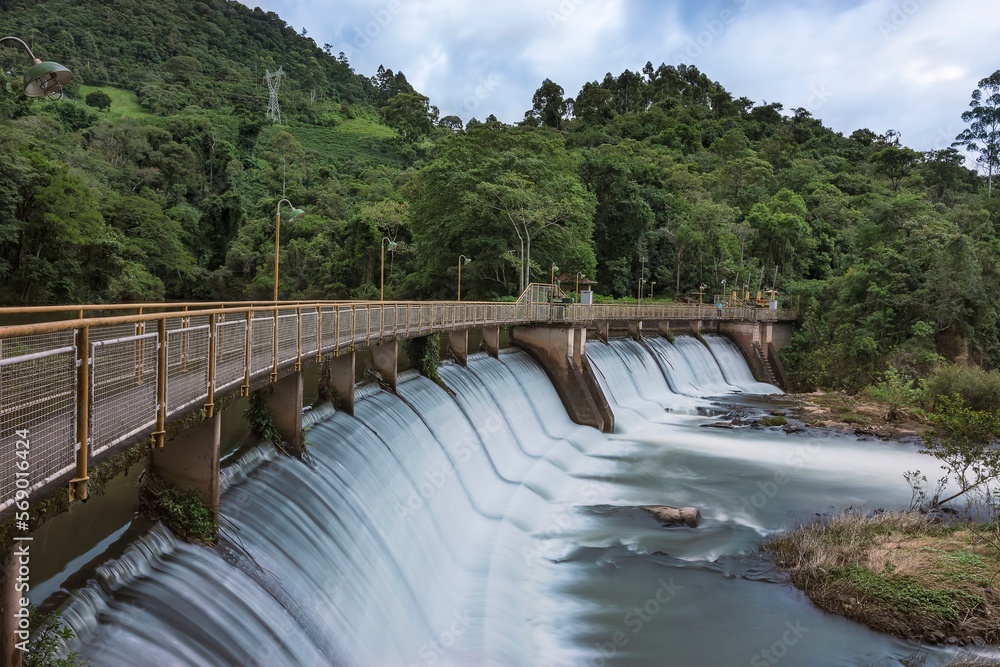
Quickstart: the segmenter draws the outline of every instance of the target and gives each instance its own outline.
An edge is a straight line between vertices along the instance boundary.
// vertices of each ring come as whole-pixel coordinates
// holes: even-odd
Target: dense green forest
[[[997,305],[1000,301],[1000,208],[987,179],[966,167],[964,154],[953,148],[922,153],[909,149],[891,128],[860,129],[847,136],[828,129],[808,111],[736,97],[691,65],[652,65],[587,83],[572,97],[549,79],[541,83],[519,124],[444,116],[399,73],[382,67],[370,77],[354,72],[346,57],[289,27],[275,14],[224,0],[141,2],[137,0],[23,2],[0,0],[0,31],[26,39],[41,58],[62,62],[77,74],[62,100],[28,100],[21,93],[24,53],[3,45],[0,104],[0,302],[6,305],[185,299],[268,298],[273,287],[274,213],[282,197],[307,212],[281,225],[281,298],[378,298],[381,240],[398,243],[386,256],[386,298],[455,298],[459,255],[473,258],[462,272],[463,299],[512,298],[528,280],[548,281],[551,266],[595,279],[600,296],[634,299],[640,279],[661,298],[728,291],[738,284],[771,288],[800,305],[802,318],[794,344],[783,352],[798,387],[865,387],[891,366],[910,376],[924,374],[943,357],[993,367],[1000,361]],[[985,156],[983,172],[993,172],[997,134],[984,136],[973,113],[963,142]],[[285,73],[279,95],[281,122],[267,119],[266,71]],[[988,86],[978,108],[1000,106]]]

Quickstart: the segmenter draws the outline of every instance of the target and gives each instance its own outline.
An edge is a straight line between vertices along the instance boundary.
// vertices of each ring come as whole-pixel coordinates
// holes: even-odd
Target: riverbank
[[[775,397],[785,404],[792,403],[787,410],[789,415],[807,427],[874,437],[881,439],[906,441],[920,438],[929,427],[929,423],[918,411],[897,409],[895,419],[889,419],[890,405],[864,396],[841,393],[814,392],[805,394],[787,394]]]
[[[918,513],[883,513],[867,516],[852,512],[822,519],[766,541],[762,547],[790,577],[791,581],[822,609],[859,621],[877,630],[923,642],[957,644],[1000,643],[1000,593],[993,588],[994,578],[1000,570],[1000,537],[995,526],[933,523]]]

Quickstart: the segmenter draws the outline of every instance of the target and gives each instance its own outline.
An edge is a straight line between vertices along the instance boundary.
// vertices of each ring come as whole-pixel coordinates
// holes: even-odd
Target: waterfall
[[[900,473],[920,464],[914,447],[878,447],[849,438],[801,438],[766,429],[729,431],[697,428],[711,419],[684,412],[685,405],[706,403],[700,396],[751,388],[749,370],[723,339],[680,337],[673,343],[657,338],[587,343],[587,353],[616,415],[631,414],[633,421],[611,437],[571,422],[545,372],[524,352],[471,356],[466,367],[446,362],[438,369],[443,387],[414,373],[402,373],[396,394],[368,385],[358,390],[354,417],[322,405],[304,415],[309,447],[304,461],[289,459],[266,445],[240,452],[224,468],[219,546],[203,547],[180,542],[158,523],[114,557],[84,572],[88,584],[60,592],[64,619],[78,635],[69,644],[95,667],[178,666],[303,667],[527,666],[744,664],[796,622],[815,630],[788,652],[788,664],[832,665],[869,664],[880,656],[904,656],[913,649],[906,643],[823,613],[791,587],[759,582],[765,571],[753,558],[760,539],[840,502],[877,507],[905,505],[909,492]],[[636,506],[646,504],[697,505],[704,519],[700,527],[665,530]],[[948,656],[938,651],[927,664],[944,665]],[[635,608],[649,614],[637,628]]]
[[[725,336],[713,335],[706,335],[705,339],[709,347],[728,383],[736,386],[749,393],[766,394],[783,393],[779,388],[770,384],[756,381],[751,372],[743,355],[735,343]]]

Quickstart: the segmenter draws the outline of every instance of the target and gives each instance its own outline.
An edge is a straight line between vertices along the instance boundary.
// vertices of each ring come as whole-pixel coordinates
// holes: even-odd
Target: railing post
[[[187,330],[189,327],[189,317],[182,317],[182,329],[185,330],[182,337],[182,369],[185,373],[187,371],[189,340],[189,334]],[[184,312],[188,312],[188,306],[184,306]]]
[[[87,484],[89,479],[88,468],[89,444],[90,388],[90,357],[89,326],[84,325],[78,330],[77,345],[77,400],[76,433],[77,444],[75,477],[69,482],[68,493],[70,502],[77,500],[86,500],[88,496]]]
[[[245,317],[246,321],[245,342],[245,367],[244,382],[241,388],[241,397],[249,396],[251,369],[252,335],[253,315],[253,309],[247,309]]]
[[[276,305],[273,311],[273,319],[272,360],[272,370],[270,376],[270,381],[273,383],[277,381],[278,369],[278,340],[279,336],[278,327],[278,321],[279,311]]]
[[[214,403],[216,360],[218,346],[217,333],[217,320],[215,314],[209,314],[209,346],[207,400],[203,410],[207,419],[214,416]]]
[[[163,447],[165,439],[165,425],[167,408],[166,401],[167,377],[167,348],[166,344],[167,326],[167,317],[164,313],[158,321],[158,356],[157,399],[158,409],[156,429],[152,435],[155,445],[159,448]]]
[[[322,351],[322,306],[318,305],[316,306],[317,318],[317,350],[315,359],[316,363],[321,363],[323,354]]]
[[[297,329],[297,355],[295,367],[295,371],[298,372],[302,370],[302,334],[301,307],[296,307]]]
[[[142,359],[144,340],[140,338],[137,342],[136,351],[136,384],[141,384],[142,380]],[[144,321],[136,322],[135,331],[135,335],[140,336],[144,334]],[[143,314],[143,308],[139,307],[138,312],[139,316]]]

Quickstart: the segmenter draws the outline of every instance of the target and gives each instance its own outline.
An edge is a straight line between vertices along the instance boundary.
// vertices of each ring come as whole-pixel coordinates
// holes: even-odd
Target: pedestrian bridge
[[[70,499],[86,499],[88,474],[94,464],[137,441],[148,440],[157,448],[186,428],[218,427],[219,403],[273,384],[275,397],[291,405],[286,423],[277,426],[301,440],[301,369],[308,364],[325,363],[342,408],[353,411],[356,349],[371,348],[373,368],[394,389],[398,340],[445,332],[453,355],[462,362],[468,353],[468,330],[482,329],[484,349],[498,354],[501,328],[539,327],[570,331],[569,343],[580,357],[588,328],[606,338],[616,327],[638,334],[643,324],[698,330],[704,323],[748,327],[753,346],[769,343],[771,326],[795,320],[794,311],[695,304],[654,303],[638,305],[561,303],[548,285],[532,285],[517,302],[357,302],[329,301],[136,304],[0,308],[0,518],[9,517],[18,488],[30,490],[32,497],[68,483]],[[28,449],[27,466],[16,465],[22,449]],[[160,466],[167,470],[174,466],[164,455]],[[290,382],[291,393],[276,388]],[[521,335],[529,350],[534,343]]]

